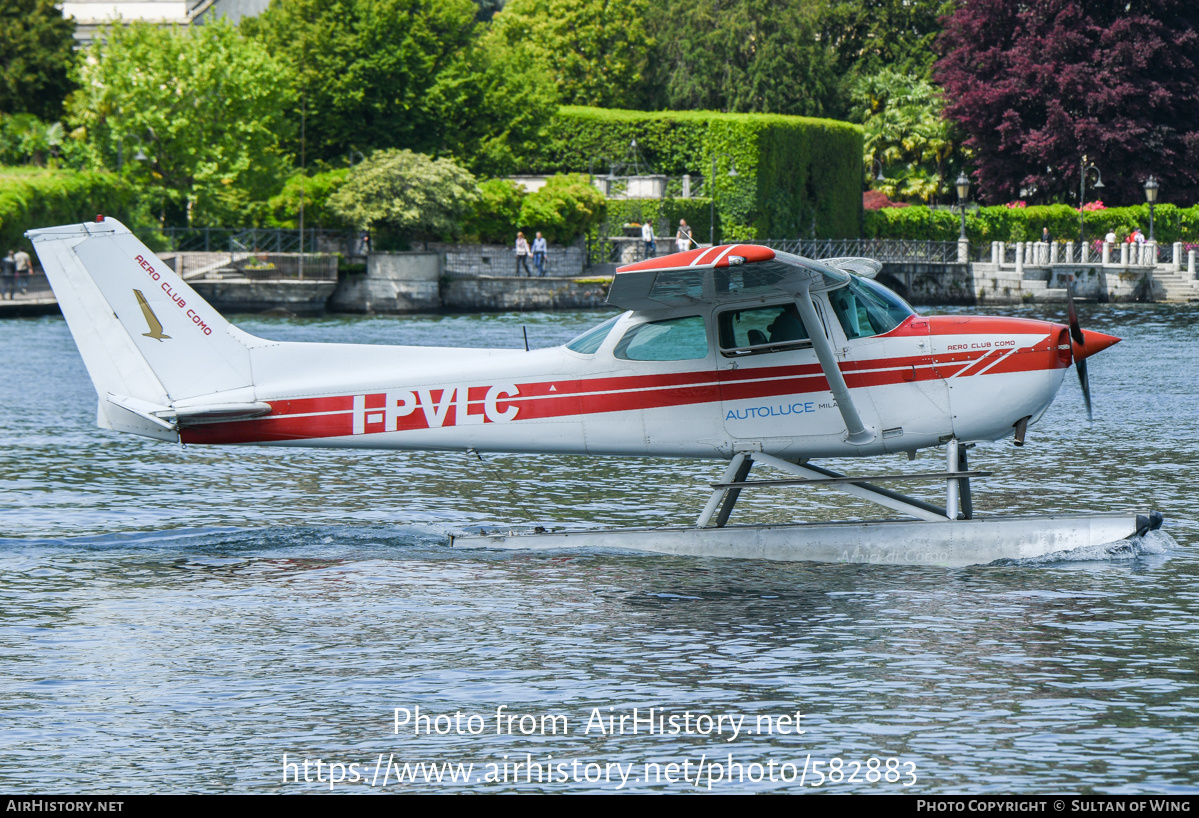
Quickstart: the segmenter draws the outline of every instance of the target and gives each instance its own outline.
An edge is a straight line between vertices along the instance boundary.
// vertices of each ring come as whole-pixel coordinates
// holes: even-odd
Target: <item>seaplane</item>
[[[102,216],[91,222],[28,231],[97,392],[99,427],[164,441],[201,445],[260,445],[710,459],[726,465],[722,475],[697,493],[698,519],[686,525],[640,529],[465,532],[451,538],[453,546],[526,549],[615,548],[706,557],[955,565],[1022,559],[1122,541],[1162,526],[1161,514],[1147,511],[993,516],[975,514],[970,481],[990,474],[969,468],[969,447],[1010,437],[1018,447],[1051,403],[1072,364],[1077,370],[1090,413],[1086,360],[1120,339],[1081,328],[1071,300],[1068,325],[1015,317],[923,316],[875,279],[882,265],[867,258],[809,259],[749,243],[702,247],[618,268],[606,302],[625,311],[558,347],[510,350],[281,342],[255,337],[228,322],[120,222]],[[883,519],[780,524],[728,523],[741,492],[766,489],[835,489],[887,509]],[[856,476],[834,472],[816,460],[908,455],[927,449],[943,450],[943,470]],[[905,481],[945,483],[944,507],[878,484]],[[769,469],[781,476],[750,480],[753,466]]]

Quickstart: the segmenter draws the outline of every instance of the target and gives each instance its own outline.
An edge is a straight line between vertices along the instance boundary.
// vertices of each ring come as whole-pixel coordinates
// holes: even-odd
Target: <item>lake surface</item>
[[[1194,473],[1199,465],[1199,310],[1182,306],[1128,305],[1084,308],[1082,325],[1126,339],[1090,362],[1096,422],[1088,424],[1073,374],[1023,450],[1004,442],[974,449],[970,465],[997,473],[974,487],[983,513],[1154,508],[1167,516],[1163,533],[1068,558],[956,569],[690,559],[612,552],[530,553],[452,550],[445,533],[477,525],[652,525],[693,522],[722,466],[703,462],[534,456],[484,456],[169,445],[96,429],[95,394],[61,318],[0,321],[0,775],[0,790],[25,793],[517,791],[813,791],[857,792],[952,793],[1199,793],[1199,520]],[[524,325],[534,346],[560,343],[606,317],[598,312],[317,320],[244,318],[237,323],[255,334],[287,340],[520,347]],[[744,495],[736,519],[767,522],[873,516],[874,511],[836,493],[777,491]],[[905,466],[899,457],[830,467],[880,473]],[[1065,320],[1061,312],[1043,307],[1002,313]],[[942,457],[930,451],[914,465],[939,471]]]

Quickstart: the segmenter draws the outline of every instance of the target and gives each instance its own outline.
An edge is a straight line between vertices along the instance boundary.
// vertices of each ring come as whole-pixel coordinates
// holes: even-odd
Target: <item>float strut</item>
[[[726,494],[715,523],[716,527],[725,527],[741,492],[741,488],[730,488]],[[753,461],[750,457],[746,457],[734,476],[734,482],[745,482],[753,465]]]
[[[720,488],[714,490],[704,509],[698,519],[696,524],[698,528],[706,528],[721,502],[732,489]],[[734,455],[724,473],[720,482],[725,483],[732,482],[734,477],[738,474],[748,458],[746,452],[739,452]],[[727,515],[722,508],[722,516],[727,522]],[[732,504],[728,502],[728,513],[732,510]],[[737,494],[733,494],[733,503]]]
[[[969,520],[973,518],[972,498],[969,477],[963,477],[958,479],[961,507],[964,517]],[[958,450],[958,469],[964,472],[968,471],[967,445],[959,445]]]
[[[954,520],[958,519],[959,505],[959,478],[949,478],[947,482],[946,513],[947,519]],[[952,439],[947,442],[946,451],[946,471],[950,473],[957,472],[959,467],[959,443],[956,439]]]

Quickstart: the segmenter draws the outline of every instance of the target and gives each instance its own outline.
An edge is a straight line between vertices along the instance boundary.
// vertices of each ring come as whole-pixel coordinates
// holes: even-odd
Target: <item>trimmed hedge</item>
[[[566,106],[552,119],[540,144],[526,144],[517,159],[519,166],[531,173],[575,172],[591,169],[598,174],[629,157],[631,141],[636,140],[640,156],[654,172],[674,176],[686,173],[707,177],[711,172],[713,155],[717,157],[717,172],[713,188],[724,236],[728,240],[809,236],[828,238],[856,237],[860,230],[863,135],[859,126],[837,121],[789,116],[703,112],[645,112]],[[730,158],[739,175],[729,178]],[[706,231],[697,231],[697,239],[706,238]]]
[[[31,244],[22,235],[28,229],[95,220],[97,214],[110,215],[127,222],[133,209],[134,193],[118,176],[105,172],[56,170],[28,167],[0,167],[0,253],[21,246],[32,252]]]
[[[972,243],[988,244],[993,241],[1039,241],[1043,227],[1048,227],[1054,239],[1060,241],[1077,240],[1079,227],[1078,211],[1067,204],[1010,208],[1003,206],[985,207],[967,212],[967,236]],[[864,238],[954,241],[960,234],[960,213],[914,206],[903,208],[889,208],[864,212]],[[1086,236],[1091,240],[1103,237],[1111,229],[1122,239],[1138,225],[1148,235],[1149,211],[1147,204],[1085,212],[1084,217]],[[1154,236],[1161,245],[1178,241],[1199,242],[1199,205],[1184,209],[1167,203],[1154,207]]]

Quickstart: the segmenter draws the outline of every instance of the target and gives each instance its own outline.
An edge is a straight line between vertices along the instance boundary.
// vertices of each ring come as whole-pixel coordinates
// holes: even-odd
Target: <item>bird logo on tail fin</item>
[[[149,305],[144,295],[140,290],[134,289],[133,291],[138,301],[149,328],[149,332],[143,334],[143,336],[162,341],[172,337],[164,334],[162,325]]]

